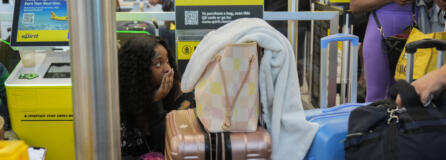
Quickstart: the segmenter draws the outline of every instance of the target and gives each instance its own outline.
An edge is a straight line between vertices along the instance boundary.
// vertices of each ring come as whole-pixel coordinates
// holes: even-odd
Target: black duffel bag
[[[414,87],[405,82],[398,82],[396,85],[396,93],[400,93],[402,99],[403,107],[398,109],[393,100],[389,100],[379,101],[363,107],[360,107],[352,111],[349,119],[348,134],[344,144],[346,153],[346,160],[360,159],[363,160],[373,159],[374,160],[381,159],[392,160],[396,159],[403,160],[409,160],[414,159],[418,160],[439,159],[446,159],[446,93],[437,94],[426,107],[420,102],[420,98],[416,93]]]

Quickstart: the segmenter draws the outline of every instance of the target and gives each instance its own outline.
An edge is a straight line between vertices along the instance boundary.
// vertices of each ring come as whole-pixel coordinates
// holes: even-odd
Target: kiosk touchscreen
[[[13,27],[11,37],[11,46],[18,48],[21,54],[32,52],[31,57],[21,57],[22,61],[28,58],[34,60],[33,65],[26,65],[26,63],[20,62],[10,75],[5,83],[8,101],[8,107],[10,115],[12,128],[15,133],[30,146],[37,147],[42,147],[46,149],[46,159],[51,160],[58,160],[62,159],[67,160],[74,159],[74,144],[73,117],[72,96],[70,58],[68,50],[69,33],[68,29],[67,4],[66,0],[16,0],[14,8]]]
[[[68,30],[69,26],[68,22],[66,0],[17,0],[15,4],[11,41],[11,45],[19,47],[22,46],[47,46],[51,47],[58,46],[68,46],[69,36],[69,32]]]

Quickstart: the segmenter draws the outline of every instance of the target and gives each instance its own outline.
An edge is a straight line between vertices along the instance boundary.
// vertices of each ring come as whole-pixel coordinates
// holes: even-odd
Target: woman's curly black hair
[[[135,127],[146,133],[150,127],[151,123],[157,123],[153,120],[165,115],[158,115],[164,112],[163,108],[155,107],[153,100],[154,93],[158,86],[153,86],[151,80],[152,73],[150,67],[152,63],[152,59],[155,55],[155,48],[158,44],[163,46],[167,49],[169,63],[175,72],[173,86],[169,93],[163,101],[163,106],[170,106],[175,100],[174,94],[179,88],[179,75],[177,72],[177,67],[175,59],[166,42],[156,37],[150,36],[137,36],[128,40],[119,50],[118,56],[119,68],[119,83],[120,105],[121,120],[126,121],[130,127]]]

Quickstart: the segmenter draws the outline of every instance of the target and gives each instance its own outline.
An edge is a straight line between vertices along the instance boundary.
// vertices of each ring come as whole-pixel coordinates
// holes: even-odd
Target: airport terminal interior
[[[443,64],[446,47],[445,17],[446,1],[441,0],[305,0],[65,0],[0,0],[0,159],[11,160],[104,160],[264,160],[423,159],[446,159],[446,154],[441,150],[446,142],[446,93],[446,68]]]

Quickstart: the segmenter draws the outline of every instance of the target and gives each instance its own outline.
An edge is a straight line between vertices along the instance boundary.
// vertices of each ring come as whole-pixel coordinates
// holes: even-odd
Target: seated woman
[[[147,36],[138,36],[127,41],[119,50],[119,83],[121,128],[122,156],[137,156],[149,152],[159,152],[163,153],[164,149],[165,123],[165,117],[168,112],[175,109],[184,109],[195,106],[194,96],[193,93],[183,94],[180,89],[180,82],[179,75],[176,71],[177,69],[174,56],[168,49],[167,44],[163,41],[155,37]]]

